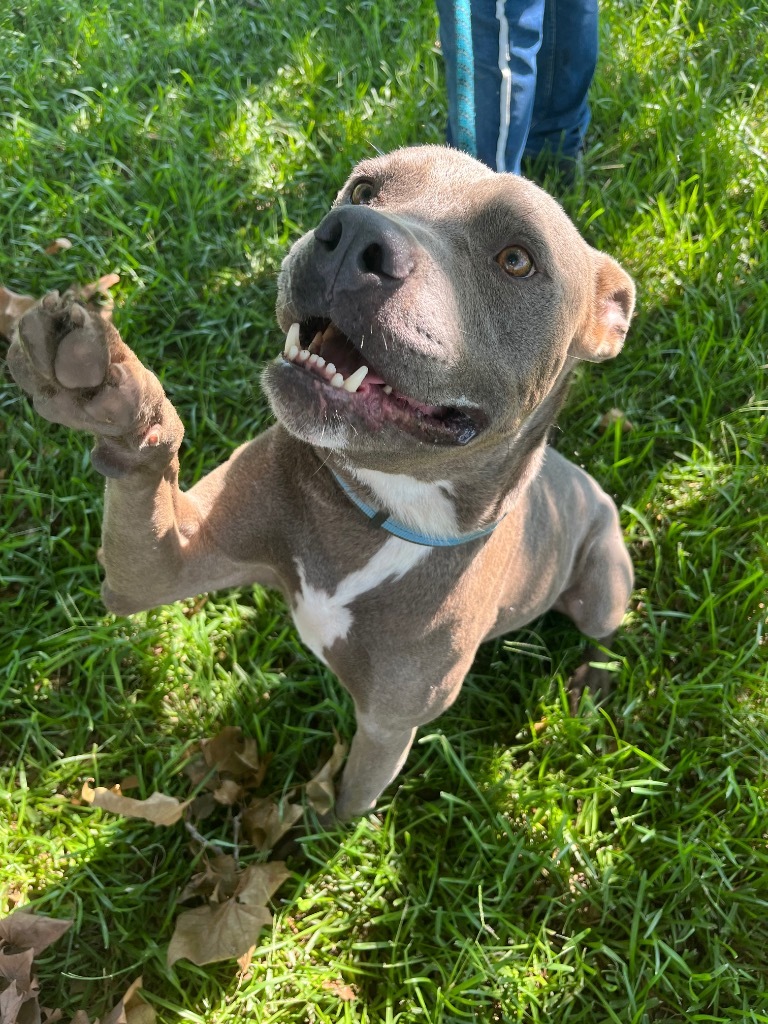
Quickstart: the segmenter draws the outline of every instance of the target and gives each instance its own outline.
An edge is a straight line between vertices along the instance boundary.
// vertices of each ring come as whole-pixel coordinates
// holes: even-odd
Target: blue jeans
[[[449,117],[447,142],[471,153],[495,170],[520,173],[522,156],[534,157],[546,150],[563,159],[576,159],[581,150],[590,117],[587,95],[595,70],[598,51],[598,0],[437,0],[442,48],[446,64]]]

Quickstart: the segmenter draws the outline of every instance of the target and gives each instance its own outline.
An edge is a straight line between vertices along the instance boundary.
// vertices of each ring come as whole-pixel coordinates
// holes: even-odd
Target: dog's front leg
[[[344,821],[356,815],[365,813],[373,809],[380,795],[399,773],[408,755],[416,735],[417,727],[404,724],[392,724],[379,722],[368,716],[358,715],[356,731],[344,770],[335,810],[337,817]]]
[[[206,500],[183,494],[178,487],[178,451],[184,434],[182,423],[159,382],[124,343],[115,327],[93,310],[53,292],[25,314],[18,323],[7,359],[13,378],[31,396],[35,409],[49,421],[94,434],[97,440],[91,456],[96,469],[107,477],[102,558],[108,574],[102,591],[108,607],[124,615],[235,581],[235,565],[216,551],[205,528],[206,512],[222,482],[214,480],[200,488]]]
[[[411,685],[404,681],[414,677],[409,668],[423,667],[423,662],[404,660],[385,678],[368,679],[363,687],[358,679],[352,686],[345,683],[355,699],[357,727],[343,773],[335,809],[336,818],[345,820],[372,810],[381,794],[400,772],[411,748],[419,727],[435,719],[454,703],[472,660],[472,652],[440,680],[420,681]]]

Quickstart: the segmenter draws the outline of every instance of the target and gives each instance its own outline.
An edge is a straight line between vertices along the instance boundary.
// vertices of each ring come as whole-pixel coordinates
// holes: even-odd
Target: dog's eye
[[[517,278],[525,278],[530,276],[534,273],[536,268],[530,255],[522,246],[509,246],[502,250],[496,257],[496,261],[508,275]]]
[[[365,180],[360,180],[354,187],[350,195],[350,202],[355,205],[369,205],[375,196],[375,189],[371,181]]]

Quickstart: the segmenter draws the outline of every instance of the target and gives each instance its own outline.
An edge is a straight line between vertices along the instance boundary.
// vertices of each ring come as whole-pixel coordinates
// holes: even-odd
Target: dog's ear
[[[594,290],[591,304],[584,323],[573,339],[570,353],[580,359],[598,362],[612,358],[620,352],[630,323],[635,301],[635,286],[629,275],[609,255],[591,249],[593,258]]]

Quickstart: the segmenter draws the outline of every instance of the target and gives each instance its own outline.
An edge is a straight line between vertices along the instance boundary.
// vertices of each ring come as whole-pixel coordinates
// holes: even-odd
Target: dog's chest
[[[384,583],[401,579],[430,555],[430,548],[409,543],[392,536],[374,553],[365,565],[343,577],[333,589],[317,587],[308,582],[308,567],[300,558],[296,558],[295,564],[299,580],[299,588],[292,596],[291,600],[294,623],[303,643],[327,665],[326,652],[337,642],[351,639],[354,632],[354,613],[352,607],[357,599],[374,591]]]

